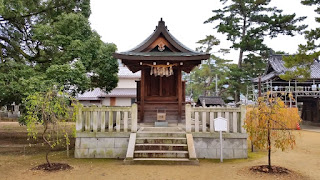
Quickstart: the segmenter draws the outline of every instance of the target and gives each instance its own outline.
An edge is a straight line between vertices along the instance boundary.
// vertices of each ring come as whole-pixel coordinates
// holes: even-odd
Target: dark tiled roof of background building
[[[224,105],[225,103],[221,97],[217,96],[199,96],[197,104],[202,105],[204,99],[206,105]]]
[[[103,92],[101,95],[101,97],[136,97],[136,89],[134,88],[116,88],[114,89],[109,93],[108,94]]]
[[[108,97],[132,97],[132,98],[136,97],[136,89],[134,88],[117,88],[113,89],[110,93],[106,93],[102,90],[100,88],[96,88],[92,91],[88,91],[82,94],[78,94],[77,99],[80,100],[100,100],[101,98]]]
[[[288,71],[293,71],[296,69],[295,67],[291,68],[287,68],[284,66],[283,55],[272,55],[268,60],[268,65],[267,69],[273,68],[272,69],[272,71],[267,74],[265,72],[265,74],[261,76],[261,82],[264,82],[268,80],[283,74]],[[311,79],[320,79],[320,63],[316,61],[311,66]],[[251,81],[256,82],[260,81],[259,80],[259,78],[255,78]]]

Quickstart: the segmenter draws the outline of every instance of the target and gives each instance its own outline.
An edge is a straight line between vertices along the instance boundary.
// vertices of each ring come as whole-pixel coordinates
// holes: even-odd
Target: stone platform
[[[85,132],[77,133],[76,137],[75,154],[75,158],[119,158],[123,159],[126,158],[129,148],[128,147],[130,144],[129,140],[132,134],[135,134],[135,138],[133,146],[133,153],[132,158],[134,158],[134,151],[136,143],[140,144],[138,148],[140,151],[145,150],[150,150],[150,152],[137,152],[136,154],[138,158],[143,158],[144,156],[162,158],[164,152],[153,152],[156,150],[185,151],[183,152],[173,152],[167,157],[175,157],[188,158],[190,151],[186,152],[189,148],[185,149],[188,145],[187,140],[187,135],[192,136],[192,141],[195,151],[194,158],[216,159],[220,159],[220,149],[219,134],[218,132],[210,133],[196,132],[186,133],[182,124],[179,125],[175,124],[169,124],[169,127],[154,127],[150,124],[140,124],[137,133],[123,132]],[[224,159],[228,159],[247,158],[247,134],[243,133],[223,133],[223,137]],[[148,161],[146,159],[141,159],[141,161]],[[181,159],[181,161],[186,161],[186,159]],[[148,145],[142,145],[144,144],[150,144]]]

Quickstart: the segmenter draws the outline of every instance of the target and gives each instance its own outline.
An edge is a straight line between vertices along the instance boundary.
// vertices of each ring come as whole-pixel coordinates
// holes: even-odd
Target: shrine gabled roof
[[[154,58],[149,58],[152,57],[157,57],[158,59],[156,60],[162,60],[158,57],[166,57],[168,61],[168,56],[173,58],[169,58],[169,60],[181,60],[177,57],[188,57],[190,58],[185,58],[182,60],[202,60],[210,58],[210,54],[195,51],[189,48],[184,45],[173,36],[169,31],[165,25],[165,23],[161,18],[155,30],[148,38],[138,45],[132,49],[126,52],[114,53],[114,57],[121,59],[136,60],[154,60]],[[172,49],[168,51],[150,51],[153,49],[148,49],[159,37],[163,37],[172,47]],[[134,57],[138,57],[138,59],[136,58]],[[174,49],[174,51],[171,50]],[[193,58],[190,57],[195,57]]]
[[[208,59],[206,54],[203,54],[191,52],[146,52],[125,52],[117,54],[117,58],[121,59],[132,60],[170,60],[175,61],[175,60],[179,61],[188,60],[199,60]]]
[[[263,82],[267,81],[276,77],[278,77],[288,71],[293,71],[297,68],[293,67],[294,68],[286,68],[284,65],[283,56],[289,56],[287,55],[272,55],[268,60],[268,66],[264,74],[264,75],[261,76],[261,82]],[[311,79],[320,79],[320,63],[316,61],[311,65],[310,71],[311,69]],[[254,78],[252,81],[256,83],[259,81],[259,78]]]

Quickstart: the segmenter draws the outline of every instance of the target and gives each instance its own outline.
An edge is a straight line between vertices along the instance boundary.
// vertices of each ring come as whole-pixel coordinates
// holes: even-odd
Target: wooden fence
[[[245,129],[243,128],[245,116],[246,116],[246,106],[242,105],[239,107],[221,107],[217,106],[213,107],[193,107],[192,108],[190,104],[187,104],[186,107],[185,114],[186,112],[185,118],[186,116],[186,132],[202,132],[204,133],[209,132],[213,133],[214,131],[214,124],[213,120],[218,117],[222,117],[226,118],[228,123],[227,132],[238,133],[245,133]]]
[[[138,105],[134,104],[130,107],[99,107],[95,106],[85,107],[80,108],[77,118],[76,125],[76,131],[79,132],[129,132],[137,132],[137,106]]]

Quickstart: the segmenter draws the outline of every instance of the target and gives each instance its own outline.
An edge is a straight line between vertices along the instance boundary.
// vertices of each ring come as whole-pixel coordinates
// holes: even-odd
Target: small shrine
[[[114,53],[114,57],[122,60],[122,63],[128,67],[133,73],[141,70],[141,79],[137,83],[137,93],[138,115],[139,122],[155,122],[157,119],[157,112],[165,112],[166,116],[164,121],[171,122],[180,122],[184,119],[185,101],[185,83],[182,79],[182,71],[188,73],[195,67],[201,63],[201,60],[209,59],[210,54],[203,53],[194,51],[186,47],[173,36],[165,25],[165,22],[161,19],[153,33],[144,41],[134,48],[126,52]]]

